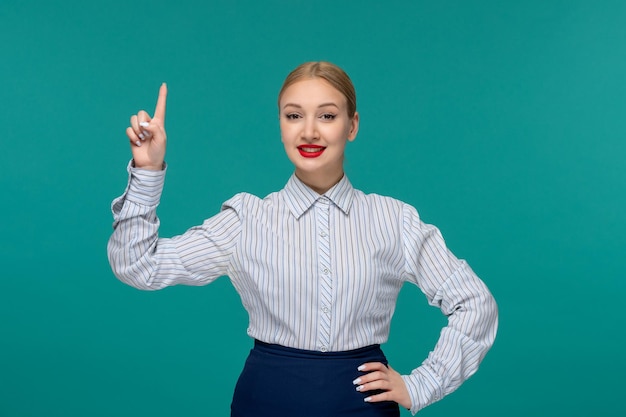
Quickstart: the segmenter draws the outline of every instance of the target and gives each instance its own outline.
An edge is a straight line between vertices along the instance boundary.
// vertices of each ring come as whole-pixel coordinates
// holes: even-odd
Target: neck
[[[343,178],[344,174],[343,169],[340,173],[335,173],[332,175],[328,175],[310,174],[300,172],[296,170],[295,174],[303,183],[316,192],[321,195],[326,192],[335,185]]]

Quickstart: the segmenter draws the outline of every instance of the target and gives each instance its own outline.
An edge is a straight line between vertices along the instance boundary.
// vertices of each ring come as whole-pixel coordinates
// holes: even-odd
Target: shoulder
[[[228,209],[232,209],[240,215],[247,213],[252,213],[268,209],[276,204],[278,200],[278,192],[274,192],[263,198],[261,198],[253,194],[245,192],[236,194],[222,204],[222,210]]]
[[[397,228],[407,230],[414,229],[419,229],[423,227],[423,223],[417,209],[413,206],[403,201],[393,197],[372,193],[367,194],[359,190],[355,190],[353,207],[358,215],[366,215],[370,217],[376,218],[387,225],[393,225]]]
[[[405,210],[409,209],[416,210],[412,206],[400,200],[393,197],[372,193],[365,193],[359,189],[354,189],[354,201],[357,206],[366,206],[375,209],[383,209],[392,211],[401,215]]]

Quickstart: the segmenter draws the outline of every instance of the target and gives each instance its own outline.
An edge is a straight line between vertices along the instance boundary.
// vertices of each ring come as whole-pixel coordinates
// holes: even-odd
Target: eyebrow
[[[339,106],[336,104],[332,102],[326,102],[328,103],[323,103],[318,106],[318,108],[320,108],[330,106],[337,107],[335,108],[339,109]],[[302,106],[298,104],[294,103],[286,103],[283,107],[283,109],[287,107],[291,107],[302,108]]]

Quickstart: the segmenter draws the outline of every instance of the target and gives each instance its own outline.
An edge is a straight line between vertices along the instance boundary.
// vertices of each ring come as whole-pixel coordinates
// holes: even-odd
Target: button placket
[[[320,326],[318,332],[318,338],[321,352],[325,352],[329,350],[330,344],[331,318],[330,314],[332,302],[332,277],[330,251],[330,241],[329,218],[330,202],[327,197],[323,196],[317,201],[316,207],[319,231],[318,247],[320,275],[319,284]]]

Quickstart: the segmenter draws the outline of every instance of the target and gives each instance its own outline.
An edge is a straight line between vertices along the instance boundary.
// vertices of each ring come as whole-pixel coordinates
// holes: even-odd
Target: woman
[[[129,166],[130,179],[126,192],[113,202],[114,230],[107,252],[114,272],[121,281],[140,289],[153,290],[176,284],[204,285],[223,275],[229,276],[251,318],[247,334],[256,340],[238,382],[231,407],[233,417],[258,416],[325,416],[399,416],[399,405],[414,413],[458,388],[475,370],[494,340],[497,326],[497,305],[486,287],[465,262],[451,255],[437,229],[422,222],[414,208],[397,200],[355,190],[343,172],[345,144],[355,139],[359,126],[355,92],[349,77],[338,67],[325,61],[302,64],[287,76],[278,98],[282,142],[295,170],[284,189],[262,199],[246,193],[237,194],[224,204],[221,212],[181,235],[170,239],[158,238],[157,210],[165,174],[166,133],[164,128],[167,87],[162,85],[153,118],[143,111],[133,116],[127,131],[134,159]],[[426,295],[431,305],[438,306],[449,319],[429,357],[408,375],[401,375],[389,365],[379,345],[386,342],[398,292],[405,281],[415,283]]]

